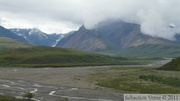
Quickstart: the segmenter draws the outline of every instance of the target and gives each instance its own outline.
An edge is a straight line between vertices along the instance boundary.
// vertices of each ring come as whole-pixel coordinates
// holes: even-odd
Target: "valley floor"
[[[112,101],[118,101],[119,99],[123,99],[123,95],[124,91],[117,91],[97,85],[99,81],[95,79],[98,73],[113,73],[108,71],[112,69],[113,68],[122,68],[123,72],[129,70],[128,68],[134,68],[138,67],[136,66],[130,65],[132,66],[102,66],[90,67],[92,66],[86,67],[78,67],[56,68],[0,68],[0,95],[5,95],[20,96],[28,91],[35,93],[35,98],[39,101],[44,101],[44,99],[48,101],[54,101],[59,98],[66,98],[66,97],[72,101],[105,101],[103,100]],[[137,66],[143,68],[148,69],[158,65],[159,66],[169,61],[163,60],[163,61],[155,62],[155,63],[142,66]],[[100,77],[100,79],[102,78],[104,77]]]
[[[19,97],[21,97],[22,94],[27,92],[30,91],[36,94],[35,99],[35,100],[42,101],[55,101],[58,99],[63,98],[67,98],[71,101],[105,101],[103,100],[112,101],[118,101],[118,99],[123,99],[122,94],[117,92],[104,90],[100,89],[97,85],[93,84],[95,83],[89,79],[88,80],[88,76],[101,68],[102,68],[106,69],[111,67],[108,66],[103,66],[105,67],[86,67],[56,68],[0,68],[0,95],[9,95]]]
[[[87,78],[88,74],[91,74],[95,72],[100,69],[106,69],[112,67],[110,66],[102,66],[92,67],[88,66],[90,67],[76,67],[58,68],[0,68],[0,78],[3,79],[13,79],[30,81],[35,82],[42,84],[60,86],[76,87],[85,88],[92,88],[92,89],[96,88],[96,86],[92,84],[89,83]]]

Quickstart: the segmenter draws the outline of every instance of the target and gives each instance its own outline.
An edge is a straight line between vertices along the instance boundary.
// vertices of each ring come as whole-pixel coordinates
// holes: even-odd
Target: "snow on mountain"
[[[64,38],[65,35],[60,35],[62,36],[58,38],[52,47],[55,47],[60,40]]]
[[[12,32],[15,33],[19,36],[21,36],[25,38],[29,43],[42,46],[55,46],[53,45],[57,43],[55,42],[59,39],[60,40],[62,35],[60,34],[47,34],[36,28],[28,29],[22,29],[16,28],[14,29],[8,29]]]
[[[1,26],[0,27],[0,37],[7,37],[13,39],[20,40],[26,42],[27,42],[22,36],[16,35],[16,34]]]

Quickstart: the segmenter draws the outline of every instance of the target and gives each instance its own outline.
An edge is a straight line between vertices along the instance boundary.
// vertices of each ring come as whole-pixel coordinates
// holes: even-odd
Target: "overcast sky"
[[[180,0],[0,0],[0,24],[7,28],[12,28],[16,27],[21,28],[31,28],[35,27],[40,29],[45,32],[50,33],[64,33],[68,32],[72,30],[76,30],[83,24],[90,29],[95,27],[99,22],[104,21],[110,19],[117,20],[121,20],[132,23],[140,24],[142,32],[154,36],[158,36],[163,37],[169,39],[173,39],[175,33],[180,33]]]

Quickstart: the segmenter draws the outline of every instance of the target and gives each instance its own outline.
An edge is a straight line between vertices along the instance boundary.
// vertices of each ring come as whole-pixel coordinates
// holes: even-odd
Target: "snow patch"
[[[30,30],[29,35],[29,36],[35,33],[37,33],[42,32],[36,28],[34,28]]]
[[[55,47],[60,40],[64,38],[65,35],[61,35],[56,41],[54,45],[51,47]]]

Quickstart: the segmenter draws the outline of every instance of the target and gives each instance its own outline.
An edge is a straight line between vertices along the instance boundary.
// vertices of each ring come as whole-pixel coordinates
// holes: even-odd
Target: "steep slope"
[[[113,45],[109,43],[105,40],[104,40],[102,36],[98,34],[95,30],[89,30],[84,27],[84,25],[80,27],[78,31],[77,31],[65,38],[58,42],[56,46],[57,47],[71,48],[81,50],[88,51],[103,50],[110,48],[113,48]]]
[[[20,40],[26,42],[27,42],[23,37],[19,36],[5,28],[1,26],[0,27],[0,37],[7,37],[13,39]]]
[[[61,41],[64,37],[65,38],[73,34],[75,32],[73,31],[70,32],[65,34],[60,34],[59,38],[57,39],[55,43],[52,47],[56,47],[56,46],[60,40]],[[53,37],[56,37],[54,39],[58,37],[56,36],[57,34]],[[52,37],[52,34],[49,36]]]
[[[170,41],[161,38],[157,38],[147,35],[143,34],[140,30],[140,26],[136,24],[126,23],[127,22],[118,21],[114,22],[113,21],[109,22],[104,22],[102,23],[96,28],[97,32],[109,41],[118,46],[119,47],[123,48],[136,47],[145,44],[157,44],[166,43]]]
[[[58,40],[63,36],[60,34],[47,34],[43,32],[36,28],[32,28],[34,29],[10,29],[10,30],[20,36],[24,37],[29,43],[42,46],[54,46],[56,44],[56,40]]]

